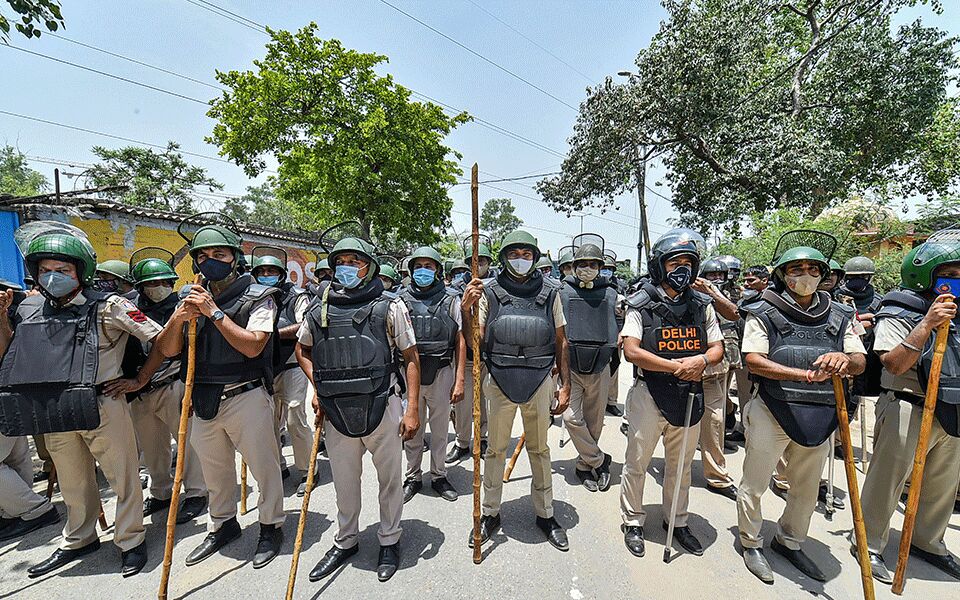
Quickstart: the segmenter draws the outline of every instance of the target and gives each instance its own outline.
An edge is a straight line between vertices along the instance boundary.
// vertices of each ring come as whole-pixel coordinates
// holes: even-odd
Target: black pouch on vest
[[[29,397],[16,386],[0,391],[0,433],[8,437],[96,429],[101,424],[96,389],[88,386],[38,385],[30,385]]]
[[[192,406],[195,414],[200,418],[204,420],[211,420],[217,416],[219,409],[225,385],[219,384],[194,384],[192,394]]]

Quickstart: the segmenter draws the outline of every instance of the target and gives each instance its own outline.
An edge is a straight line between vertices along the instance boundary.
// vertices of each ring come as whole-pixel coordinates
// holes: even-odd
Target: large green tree
[[[501,239],[508,233],[521,227],[523,223],[522,219],[515,214],[515,208],[511,199],[507,198],[493,198],[484,202],[479,219],[479,227],[490,236],[495,243],[499,244]]]
[[[681,221],[705,228],[721,224],[735,229],[746,214],[782,207],[798,207],[814,215],[830,203],[867,191],[888,197],[945,193],[960,175],[955,152],[960,136],[960,114],[945,94],[957,61],[953,53],[955,39],[919,21],[894,26],[899,9],[924,2],[939,10],[938,0],[662,0],[668,15],[648,47],[637,55],[637,73],[619,84],[609,78],[590,92],[582,105],[561,175],[540,182],[539,190],[556,209],[570,211],[589,205],[610,206],[617,195],[637,188],[639,166],[644,158],[662,160]]]
[[[268,181],[257,186],[248,186],[244,195],[240,197],[230,197],[225,202],[222,212],[235,220],[276,229],[293,230],[306,226],[312,229],[311,224],[304,223],[299,217],[296,207],[290,203],[277,198],[272,182]]]
[[[4,12],[0,12],[0,39],[7,43],[12,25],[19,33],[28,38],[41,37],[42,31],[41,26],[50,31],[56,31],[65,25],[61,12],[60,2],[56,0],[5,0],[15,14],[10,18]]]
[[[372,237],[414,243],[432,243],[448,223],[452,203],[446,189],[457,181],[459,155],[443,144],[446,134],[469,118],[465,113],[449,118],[438,105],[410,101],[410,91],[394,82],[390,75],[380,76],[375,70],[388,59],[384,56],[347,49],[337,40],[321,40],[316,34],[317,25],[312,23],[296,33],[271,30],[265,58],[254,62],[255,70],[218,72],[217,79],[228,90],[213,102],[208,115],[218,121],[209,140],[253,177],[264,170],[268,156],[278,161],[277,196],[329,223],[357,218]]]
[[[179,151],[179,144],[170,141],[164,151],[158,152],[148,148],[131,146],[115,149],[96,146],[91,150],[101,161],[85,173],[94,187],[129,186],[126,191],[105,192],[107,196],[130,204],[168,211],[189,212],[194,209],[194,193],[203,188],[208,192],[223,189],[223,185],[208,176],[204,168],[188,164]]]
[[[0,151],[0,195],[27,196],[33,196],[41,193],[49,187],[46,178],[40,173],[28,167],[26,157],[15,148],[6,144]]]

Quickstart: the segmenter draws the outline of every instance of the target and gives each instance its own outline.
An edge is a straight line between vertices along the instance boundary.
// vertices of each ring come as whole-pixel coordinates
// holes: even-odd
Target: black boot
[[[271,562],[279,553],[283,539],[283,533],[280,525],[270,525],[261,523],[259,537],[255,555],[253,561],[253,567],[256,569],[262,568]]]
[[[136,547],[130,550],[122,552],[121,558],[122,564],[122,576],[125,578],[135,575],[141,571],[146,564],[147,560],[147,552],[146,543],[145,541]]]
[[[569,547],[567,536],[565,531],[553,517],[547,518],[536,517],[536,525],[541,529],[547,537],[548,542],[557,549],[563,551],[567,551]]]
[[[451,464],[456,463],[470,456],[471,452],[470,448],[463,448],[454,443],[448,452],[445,459],[445,464]]]
[[[576,469],[575,472],[577,477],[585,488],[589,491],[594,492],[598,491],[599,488],[597,479],[592,470],[584,470]]]
[[[597,483],[599,491],[607,491],[611,484],[611,478],[610,467],[612,463],[612,456],[608,454],[604,453],[604,459],[600,466],[596,468],[597,476]]]
[[[56,523],[60,520],[60,516],[56,508],[51,506],[47,511],[37,518],[30,520],[25,520],[18,518],[12,519],[10,523],[0,532],[0,541],[22,537],[28,533],[46,526]]]
[[[443,478],[437,478],[432,480],[431,485],[432,489],[442,498],[448,501],[452,502],[457,500],[458,494],[455,488],[454,488],[445,477]]]
[[[411,479],[407,479],[403,485],[403,503],[406,504],[418,493],[422,490],[423,484],[421,480]]]
[[[186,558],[185,563],[188,567],[194,565],[206,559],[228,543],[240,537],[241,531],[239,524],[235,517],[224,522],[216,532],[209,533],[201,543]]]
[[[171,503],[171,499],[162,500],[154,497],[149,497],[144,501],[143,508],[143,516],[146,517],[159,511],[168,509]]]

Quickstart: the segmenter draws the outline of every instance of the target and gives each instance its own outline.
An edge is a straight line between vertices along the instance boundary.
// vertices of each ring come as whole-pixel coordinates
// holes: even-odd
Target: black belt
[[[293,363],[288,363],[283,365],[278,369],[277,369],[275,373],[275,377],[282,373],[295,368],[300,368],[300,365],[295,362]]]
[[[179,373],[175,373],[157,381],[150,381],[137,393],[142,394],[151,392],[165,386],[179,378]]]
[[[241,394],[263,387],[263,382],[258,380],[259,381],[249,382],[231,390],[224,392],[221,397],[221,401],[226,400]]]
[[[895,398],[909,403],[921,407],[924,405],[924,398],[904,391],[895,391],[887,389],[882,389],[883,392],[889,392],[893,394]]]

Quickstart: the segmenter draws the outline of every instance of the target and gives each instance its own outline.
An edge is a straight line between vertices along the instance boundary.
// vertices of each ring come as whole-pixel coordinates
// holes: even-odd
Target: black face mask
[[[197,265],[200,272],[208,281],[221,281],[227,278],[234,270],[232,262],[225,262],[214,259],[208,259]]]
[[[847,279],[845,283],[845,287],[849,290],[853,292],[862,292],[869,286],[870,282],[869,278],[863,277],[852,277]]]
[[[688,288],[692,280],[692,269],[688,266],[682,265],[667,273],[665,280],[668,285],[677,292],[682,292]]]
[[[99,279],[94,281],[93,287],[98,291],[106,293],[114,293],[118,291],[118,284],[116,280],[105,280]]]

